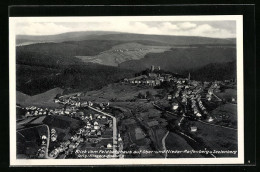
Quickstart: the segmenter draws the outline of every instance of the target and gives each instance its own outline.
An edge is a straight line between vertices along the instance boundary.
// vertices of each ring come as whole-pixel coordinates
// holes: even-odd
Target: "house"
[[[93,106],[93,103],[90,101],[88,102],[89,106]]]
[[[159,80],[162,82],[164,82],[164,77],[159,77]]]
[[[96,125],[94,127],[95,130],[99,130],[100,128],[100,126]]]
[[[156,79],[155,81],[155,85],[160,85],[160,80]]]
[[[208,122],[212,122],[214,119],[210,116],[207,120]]]
[[[190,127],[191,132],[196,132],[197,131],[197,127],[195,126],[191,126],[193,127]]]
[[[149,77],[153,77],[156,78],[157,76],[157,74],[155,73],[149,73],[148,75]]]
[[[199,113],[196,113],[197,118],[198,117],[199,117],[203,116]]]
[[[108,143],[107,146],[107,148],[112,148],[112,144]]]
[[[97,136],[101,136],[101,131],[98,131],[97,134]]]
[[[27,113],[26,111],[25,117],[27,117],[32,116],[29,111]]]

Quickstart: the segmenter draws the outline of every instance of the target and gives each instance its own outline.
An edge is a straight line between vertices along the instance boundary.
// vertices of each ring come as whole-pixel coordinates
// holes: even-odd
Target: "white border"
[[[72,165],[165,165],[188,164],[244,164],[244,112],[243,77],[243,15],[219,15],[217,16],[137,16],[131,17],[127,16],[113,17],[10,17],[9,20],[9,88],[10,100],[9,104],[10,112],[9,118],[10,122],[9,124],[10,128],[10,166],[26,166],[65,165],[65,166]],[[80,159],[52,159],[26,160],[16,159],[16,87],[16,61],[15,24],[18,22],[68,22],[114,21],[127,21],[125,20],[132,21],[223,21],[232,20],[236,21],[237,65],[237,88],[238,128],[238,158],[182,158],[152,159]]]

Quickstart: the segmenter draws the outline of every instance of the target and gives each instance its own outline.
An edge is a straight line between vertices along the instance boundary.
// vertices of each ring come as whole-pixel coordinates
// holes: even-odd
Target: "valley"
[[[184,36],[151,35],[109,32],[73,32],[56,35],[42,36],[17,35],[16,60],[16,109],[17,147],[21,149],[17,154],[17,158],[24,159],[47,159],[132,158],[213,158],[238,157],[237,136],[237,94],[236,71],[236,48],[235,39],[222,39],[202,37]]]

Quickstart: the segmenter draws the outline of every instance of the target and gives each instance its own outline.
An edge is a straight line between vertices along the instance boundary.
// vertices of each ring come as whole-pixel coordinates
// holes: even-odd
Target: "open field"
[[[177,150],[181,151],[188,150],[193,150],[193,148],[187,143],[185,139],[176,134],[177,133],[170,132],[167,137],[165,141],[166,146],[167,150],[173,150],[173,151]],[[193,154],[179,153],[181,154],[175,153],[168,153],[168,158],[192,158],[203,157],[199,154]]]
[[[212,116],[216,118],[216,119],[215,123],[221,125],[237,128],[237,105],[235,104],[228,103],[223,105],[222,105],[217,108],[211,112]]]
[[[208,125],[195,121],[190,121],[188,125],[195,126],[198,128],[196,133],[194,133],[188,132],[191,137],[205,145],[205,147],[206,147],[212,150],[221,151],[221,150],[226,151],[236,151],[237,149],[237,131],[220,127],[216,127]],[[237,154],[217,154],[214,156],[221,157],[229,157],[231,156],[236,158]]]
[[[226,89],[222,92],[216,93],[215,94],[222,99],[229,101],[231,101],[232,97],[233,98],[237,99],[237,90],[235,89]]]
[[[63,93],[63,89],[59,88],[55,88],[53,89],[52,89],[43,93],[32,96],[27,95],[22,93],[18,91],[16,93],[16,103],[21,105],[24,106],[29,106],[46,107],[58,107],[61,105],[54,103],[54,98],[57,94],[61,94]]]
[[[152,95],[157,95],[159,90],[161,89],[156,89],[156,90],[150,87],[138,87],[134,85],[118,83],[113,83],[115,84],[110,84],[106,86],[99,90],[92,91],[86,92],[84,96],[81,97],[82,100],[90,100],[98,102],[101,101],[109,101],[113,102],[122,101],[134,101],[136,100],[139,93],[145,94],[148,90]]]
[[[94,56],[77,56],[75,57],[79,58],[85,62],[89,62],[103,64],[113,66],[117,66],[121,63],[130,60],[138,60],[144,58],[145,55],[149,53],[160,53],[168,50],[172,47],[166,46],[150,46],[144,45],[137,43],[124,43],[126,44],[122,44],[114,46],[110,49],[99,54]]]

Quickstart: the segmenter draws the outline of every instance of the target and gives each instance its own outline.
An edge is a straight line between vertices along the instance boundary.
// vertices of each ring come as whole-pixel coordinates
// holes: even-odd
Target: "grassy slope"
[[[49,106],[53,107],[57,107],[59,105],[54,103],[54,98],[57,94],[62,93],[63,93],[64,90],[60,88],[56,88],[49,90],[43,93],[32,96],[27,95],[18,91],[16,93],[17,102],[16,103],[21,105],[24,106],[31,106],[33,105],[43,107],[49,107]]]
[[[158,94],[159,89],[146,88],[133,86],[129,84],[130,85],[127,85],[119,83],[114,83],[116,84],[110,84],[106,86],[99,90],[86,92],[85,96],[81,98],[84,99],[88,100],[90,99],[94,101],[110,101],[114,99],[115,100],[120,102],[121,101],[130,101],[134,99],[137,99],[138,94],[140,93],[145,94],[147,90],[148,91],[152,93],[151,94],[155,95]]]
[[[204,143],[210,148],[217,151],[222,150],[228,150],[232,151],[237,150],[237,131],[227,129],[219,127],[214,127],[197,122],[194,122],[194,126],[196,126],[198,127],[198,131],[195,133],[193,137],[196,138],[203,140]],[[219,154],[218,157],[229,156],[237,156],[237,153],[236,155],[224,154]]]
[[[121,63],[130,60],[138,60],[142,58],[148,53],[158,53],[163,52],[170,49],[170,47],[168,46],[147,46],[137,43],[132,42],[134,43],[126,43],[114,46],[110,49],[99,54],[95,56],[76,56],[81,59],[85,62],[90,62],[103,64],[113,66],[117,66]]]

